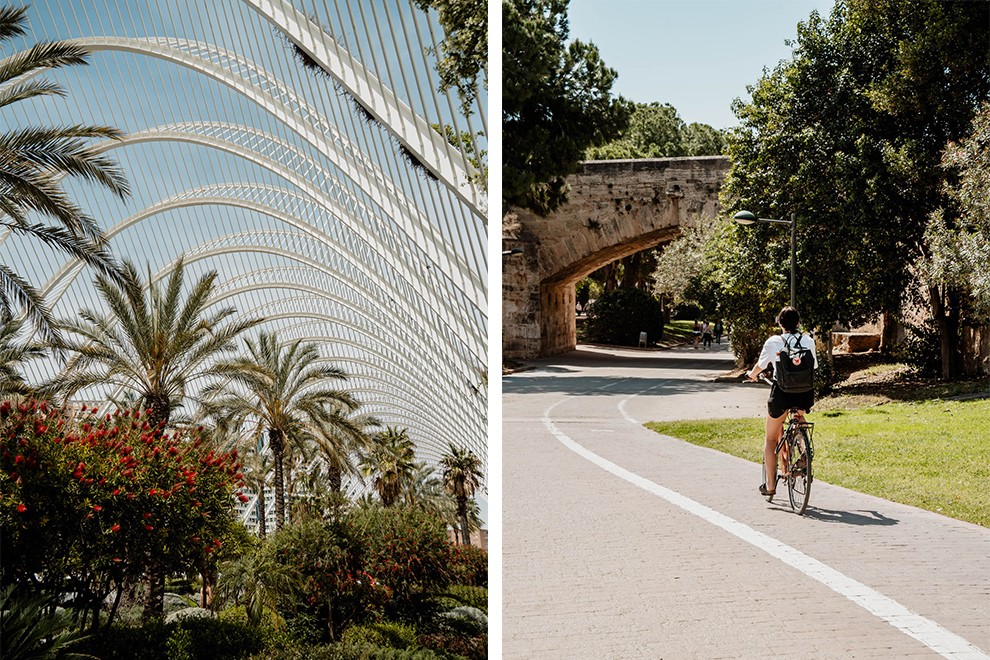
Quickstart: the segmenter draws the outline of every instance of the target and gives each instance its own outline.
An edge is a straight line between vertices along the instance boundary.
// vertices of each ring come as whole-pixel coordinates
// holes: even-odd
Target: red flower
[[[155,528],[151,525],[146,525],[145,528],[146,530],[150,531],[154,529]]]
[[[133,493],[128,493],[126,496],[127,499],[133,499],[137,496]]]
[[[15,464],[19,464],[24,460],[23,457],[24,456],[19,455],[15,457]]]
[[[19,504],[17,508],[18,512],[24,513],[27,509],[27,507],[23,504]]]
[[[153,515],[149,512],[145,512],[143,517],[146,519],[150,518]]]
[[[112,532],[116,532],[120,530],[120,525],[118,524],[116,524],[112,526],[111,530]]]
[[[249,498],[245,495],[241,494],[238,498],[242,503],[245,503],[249,501]]]
[[[102,506],[96,505],[92,508],[95,512],[99,512],[102,511]]]
[[[119,490],[121,489],[114,489],[114,490],[112,493],[113,496],[119,495],[121,491]]]
[[[149,494],[153,496],[157,494],[157,489],[150,489]]]

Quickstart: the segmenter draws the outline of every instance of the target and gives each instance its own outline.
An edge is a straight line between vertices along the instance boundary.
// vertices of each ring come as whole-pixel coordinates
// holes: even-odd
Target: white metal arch
[[[283,0],[244,0],[315,60],[353,96],[361,100],[366,109],[463,200],[469,204],[482,216],[476,187],[469,180],[474,168],[440,135],[421,117],[417,115],[394,93],[342,48],[327,33],[311,22],[305,14]]]
[[[121,160],[147,176],[134,190],[143,210],[136,213],[96,194],[97,216],[116,245],[132,249],[162,275],[180,256],[198,272],[208,263],[224,280],[213,304],[236,299],[236,308],[263,311],[272,325],[293,336],[321,339],[326,359],[348,365],[354,392],[366,400],[367,410],[409,426],[420,445],[417,455],[435,461],[454,433],[486,460],[484,397],[474,388],[487,361],[484,196],[464,148],[451,145],[432,125],[449,125],[461,135],[451,100],[434,93],[429,57],[412,60],[432,44],[435,16],[418,13],[410,0],[379,0],[353,13],[350,0],[325,0],[322,17],[308,18],[287,0],[215,0],[205,4],[181,0],[135,0],[122,15],[114,0],[83,0],[69,12],[31,18],[31,42],[69,38],[97,53],[89,67],[71,69],[76,81],[92,86],[80,104],[39,103],[41,121],[56,124],[107,124],[131,132],[122,142],[103,145],[104,150],[150,144],[122,152]],[[90,305],[95,298],[77,277],[83,268],[45,256],[34,261],[63,310]],[[345,98],[298,65],[292,50],[313,60],[352,98]],[[440,180],[438,184],[424,181],[402,158],[408,153]],[[17,253],[18,241],[0,235],[0,262]],[[398,31],[365,22],[365,9],[374,20],[407,21]],[[153,242],[145,237],[176,227],[183,230]],[[169,169],[187,159],[195,167]],[[199,210],[208,206],[224,207],[216,214]],[[319,25],[333,25],[333,36]]]
[[[378,362],[345,355],[332,356],[325,358],[331,362],[350,362],[372,366],[376,372],[360,374],[363,378],[385,384],[397,383],[402,387],[395,387],[409,400],[420,403],[422,409],[434,409],[441,419],[443,425],[427,424],[436,435],[440,435],[443,429],[455,429],[466,435],[470,432],[462,418],[443,406],[437,406],[436,399],[425,399],[423,384],[432,382],[432,376],[424,363],[411,362],[400,353],[386,349],[373,332],[363,325],[345,321],[327,314],[301,311],[264,316],[267,323],[282,320],[301,320],[285,329],[317,325],[324,330],[335,325],[353,330],[363,335],[368,341],[360,341],[329,332],[319,335],[308,335],[302,339],[310,341],[321,341],[353,347],[364,353],[379,358]],[[401,375],[383,370],[384,365],[400,365]],[[387,388],[373,391],[396,394]],[[348,373],[349,381],[357,374]],[[390,373],[391,378],[387,377],[385,373]],[[416,409],[410,408],[411,413]]]
[[[364,255],[363,262],[360,254],[355,254],[354,244],[349,245],[323,231],[314,225],[267,205],[240,198],[206,194],[217,190],[214,186],[186,192],[162,201],[137,213],[122,221],[106,232],[107,237],[111,238],[144,220],[160,213],[194,206],[217,205],[237,207],[267,215],[296,228],[322,244],[333,247],[342,257],[348,259],[373,279],[381,275],[367,264],[368,255]],[[424,283],[399,259],[386,261],[389,267],[397,266],[397,276],[401,279],[392,279],[391,284],[412,289],[429,307],[439,312],[442,322],[454,329],[459,336],[473,336],[473,349],[485,344],[481,329],[467,322],[463,314],[457,314],[439,295],[434,287]],[[80,271],[74,267],[79,262],[69,262],[47,282],[42,291],[51,291],[63,278],[76,277]],[[281,197],[292,198],[293,193],[265,186],[247,186],[243,184],[233,184],[225,188],[227,192],[236,192],[241,186],[246,190],[266,188]],[[393,287],[383,286],[381,290],[386,291]],[[384,273],[385,278],[392,274]]]
[[[206,260],[219,255],[233,251],[249,251],[271,254],[302,263],[313,269],[323,271],[329,274],[336,272],[318,261],[304,256],[294,251],[267,245],[227,245],[220,247],[213,247],[201,246],[186,253],[186,264]],[[449,405],[459,404],[458,409],[464,411],[473,407],[465,393],[455,386],[446,386],[442,383],[436,383],[438,388],[439,400]],[[157,281],[166,275],[174,267],[174,263],[164,265],[152,278]],[[485,427],[478,425],[478,432],[483,436]],[[403,310],[393,307],[390,312],[397,314]],[[423,437],[428,440],[428,435]]]

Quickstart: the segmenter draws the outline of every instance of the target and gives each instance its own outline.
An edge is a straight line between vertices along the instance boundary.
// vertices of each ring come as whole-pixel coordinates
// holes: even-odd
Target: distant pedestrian
[[[698,349],[699,340],[701,335],[701,328],[697,320],[695,320],[692,329],[692,333],[694,337],[694,348]]]
[[[720,344],[723,332],[723,326],[721,320],[717,320],[714,329],[714,333],[715,339],[717,344]]]
[[[703,344],[705,349],[710,348],[712,343],[712,327],[706,320],[703,324],[702,332],[703,338]]]

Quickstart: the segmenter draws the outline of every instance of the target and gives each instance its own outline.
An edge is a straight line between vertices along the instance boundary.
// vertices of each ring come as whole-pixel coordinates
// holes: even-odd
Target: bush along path
[[[166,433],[148,424],[145,411],[121,411],[107,416],[88,409],[57,409],[41,402],[3,403],[0,407],[0,535],[5,602],[11,605],[2,617],[5,643],[21,630],[25,639],[43,622],[72,651],[107,660],[261,659],[352,658],[482,659],[487,657],[487,553],[480,548],[450,544],[446,523],[435,514],[398,502],[388,508],[369,497],[354,504],[341,498],[310,501],[295,510],[289,524],[263,541],[250,536],[233,514],[236,500],[246,500],[237,452],[217,452],[206,445],[202,429]],[[169,578],[168,617],[138,624],[140,613],[123,602],[125,594],[141,589],[141,577],[153,564],[163,569]],[[4,658],[36,657],[46,643],[37,638],[19,656],[5,645]],[[55,606],[65,607],[65,614],[46,619]]]

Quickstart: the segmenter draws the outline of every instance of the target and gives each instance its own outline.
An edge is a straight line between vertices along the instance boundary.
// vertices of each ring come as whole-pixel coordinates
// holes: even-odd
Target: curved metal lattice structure
[[[462,99],[439,92],[433,52],[443,34],[434,17],[416,8],[410,0],[238,0],[194,1],[38,0],[29,13],[31,31],[18,46],[21,51],[37,41],[73,40],[91,51],[90,65],[46,72],[68,92],[67,99],[47,98],[23,102],[2,117],[8,127],[85,124],[114,126],[126,132],[125,139],[100,145],[122,164],[134,192],[126,202],[79,182],[65,182],[67,193],[102,224],[113,251],[161,279],[181,256],[187,265],[187,282],[215,269],[223,282],[212,303],[236,306],[240,315],[267,319],[257,330],[278,331],[281,339],[318,341],[323,358],[349,373],[348,386],[367,412],[392,425],[408,428],[421,460],[434,465],[450,442],[470,448],[487,464],[484,374],[487,348],[485,193],[475,155],[485,150],[484,91],[474,102],[470,117],[461,112]],[[0,234],[0,260],[42,289],[56,316],[69,318],[81,307],[100,308],[87,268],[40,244]],[[35,366],[37,380],[52,374],[55,364]],[[440,131],[464,137],[452,144]]]

